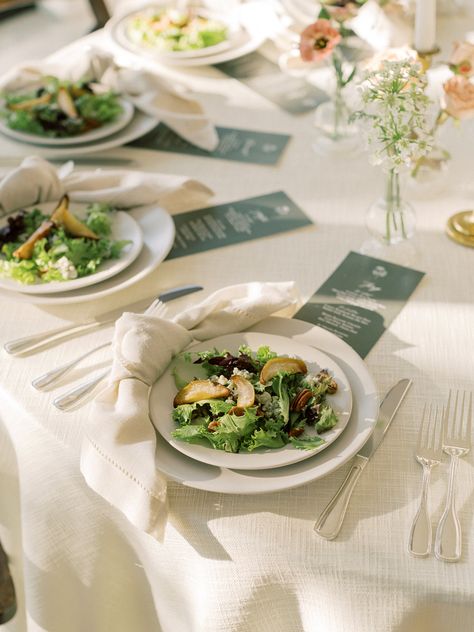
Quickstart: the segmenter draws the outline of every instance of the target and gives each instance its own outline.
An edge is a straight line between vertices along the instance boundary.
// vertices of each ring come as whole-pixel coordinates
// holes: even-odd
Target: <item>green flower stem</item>
[[[399,173],[392,169],[388,173],[386,196],[386,204],[385,239],[386,243],[390,243],[392,235],[391,224],[396,233],[399,229],[397,218],[397,213],[399,216],[401,233],[404,239],[407,237],[404,221],[401,201]]]

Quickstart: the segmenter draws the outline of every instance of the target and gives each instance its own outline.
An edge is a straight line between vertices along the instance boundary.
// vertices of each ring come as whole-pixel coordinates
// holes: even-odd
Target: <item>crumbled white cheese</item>
[[[55,268],[59,270],[64,280],[69,280],[77,278],[78,274],[76,269],[72,262],[65,256],[58,259],[54,265]]]
[[[233,375],[238,375],[246,379],[248,379],[251,377],[251,373],[245,369],[241,370],[235,367],[233,370]]]
[[[228,383],[228,377],[227,379],[224,375],[220,375],[217,380],[217,382],[221,385],[226,386]]]

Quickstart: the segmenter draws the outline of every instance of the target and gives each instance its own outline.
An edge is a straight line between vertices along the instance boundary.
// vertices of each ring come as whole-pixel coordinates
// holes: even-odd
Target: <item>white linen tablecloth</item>
[[[418,218],[414,266],[426,272],[426,278],[366,359],[381,394],[401,377],[414,377],[414,384],[383,444],[359,480],[339,539],[328,543],[313,533],[314,522],[348,472],[345,466],[323,479],[292,490],[252,497],[198,491],[176,483],[169,483],[170,516],[162,544],[137,529],[86,486],[79,470],[79,455],[84,421],[91,412],[90,403],[69,414],[57,412],[50,403],[58,391],[38,393],[29,385],[32,378],[108,338],[110,329],[84,335],[23,359],[0,354],[0,538],[9,556],[19,598],[19,613],[5,628],[9,632],[104,632],[374,632],[469,632],[474,621],[474,476],[472,454],[460,463],[457,490],[464,551],[461,563],[448,565],[431,558],[416,561],[407,554],[407,538],[420,491],[421,469],[412,456],[423,403],[445,396],[449,387],[471,388],[474,371],[474,294],[472,282],[474,251],[454,244],[443,233],[448,215],[473,205],[472,167],[473,123],[447,127],[443,142],[453,156],[446,188],[430,198],[414,200]],[[96,301],[69,306],[44,307],[1,299],[1,341],[75,321],[176,285],[195,282],[206,287],[200,299],[226,284],[245,282],[295,280],[304,299],[308,299],[351,249],[357,249],[365,238],[365,210],[383,188],[379,171],[368,166],[366,155],[332,158],[316,155],[311,148],[312,116],[292,117],[238,83],[210,68],[191,72],[190,86],[207,93],[206,106],[216,124],[291,133],[293,137],[277,168],[126,148],[112,151],[106,155],[133,158],[140,169],[193,176],[216,191],[215,204],[282,189],[315,221],[314,227],[167,262],[130,289]],[[440,517],[446,493],[446,466],[435,469],[431,489],[431,507],[434,525]],[[93,356],[64,381],[63,390],[107,362],[106,350]],[[192,295],[175,302],[170,309],[173,314],[197,300]],[[460,38],[469,24],[453,20]],[[453,29],[440,31],[440,42],[452,39]],[[0,151],[11,152],[11,143],[0,138]]]

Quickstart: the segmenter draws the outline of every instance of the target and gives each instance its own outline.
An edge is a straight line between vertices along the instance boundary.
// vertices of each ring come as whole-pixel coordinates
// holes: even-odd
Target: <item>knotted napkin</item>
[[[81,471],[89,486],[122,512],[138,528],[157,538],[161,538],[167,515],[166,480],[159,470],[160,463],[155,460],[156,434],[148,414],[148,399],[150,386],[159,378],[175,355],[187,347],[193,340],[200,341],[243,330],[272,314],[285,310],[291,316],[298,307],[298,296],[294,283],[253,283],[226,287],[218,290],[201,303],[170,320],[157,316],[153,310],[140,314],[125,313],[116,323],[113,345],[113,365],[108,385],[97,395],[85,429],[85,436],[81,456]]]
[[[86,78],[119,94],[144,113],[163,121],[178,134],[191,143],[205,150],[212,151],[217,147],[219,140],[214,126],[208,118],[201,104],[195,99],[190,91],[180,84],[167,80],[153,72],[147,71],[139,67],[128,67],[118,66],[111,55],[102,51],[92,49],[86,52],[82,50],[55,62],[53,58],[37,64],[22,65],[8,73],[0,82],[0,92],[16,92],[37,86],[46,74],[74,81]]]
[[[169,210],[183,210],[202,205],[213,193],[209,188],[197,181],[184,176],[135,171],[99,169],[91,171],[74,171],[72,162],[67,163],[58,169],[41,157],[26,157],[19,167],[8,174],[0,181],[0,215],[11,212],[16,209],[47,201],[58,201],[65,192],[73,201],[84,202],[106,202],[121,208],[129,208],[149,204],[157,203]]]

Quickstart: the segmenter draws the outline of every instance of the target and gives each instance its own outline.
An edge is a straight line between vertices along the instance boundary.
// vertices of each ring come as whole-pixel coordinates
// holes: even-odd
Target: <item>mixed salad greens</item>
[[[49,76],[42,79],[41,85],[34,89],[24,92],[6,93],[2,95],[4,102],[3,107],[0,113],[10,128],[19,131],[46,137],[59,138],[73,137],[97,128],[115,120],[122,113],[123,109],[116,94],[109,91],[104,91],[103,87],[86,80],[71,82]]]
[[[180,10],[172,8],[154,8],[135,15],[130,21],[127,28],[127,34],[131,41],[149,47],[153,47],[156,51],[165,52],[179,52],[197,50],[216,45],[226,40],[228,36],[227,26],[218,20],[208,18],[201,14],[195,9]]]
[[[38,207],[29,212],[23,210],[7,219],[8,223],[0,230],[0,275],[25,284],[46,283],[54,281],[65,281],[90,275],[96,272],[101,263],[105,260],[119,258],[124,247],[130,242],[126,240],[111,240],[113,208],[106,204],[94,203],[86,208],[86,218],[83,223],[70,212],[68,206],[69,200],[65,195],[51,215],[45,215]]]
[[[178,426],[171,436],[181,441],[205,445],[232,453],[253,451],[259,448],[278,449],[290,443],[297,448],[312,450],[326,442],[321,435],[336,425],[338,418],[326,397],[337,391],[337,383],[325,369],[314,375],[309,374],[305,363],[301,359],[279,356],[267,346],[259,347],[255,352],[245,345],[240,347],[237,355],[215,349],[208,351],[181,354],[186,362],[201,365],[208,379],[196,379],[184,384],[175,368],[174,377],[179,390],[173,401],[173,418]]]

